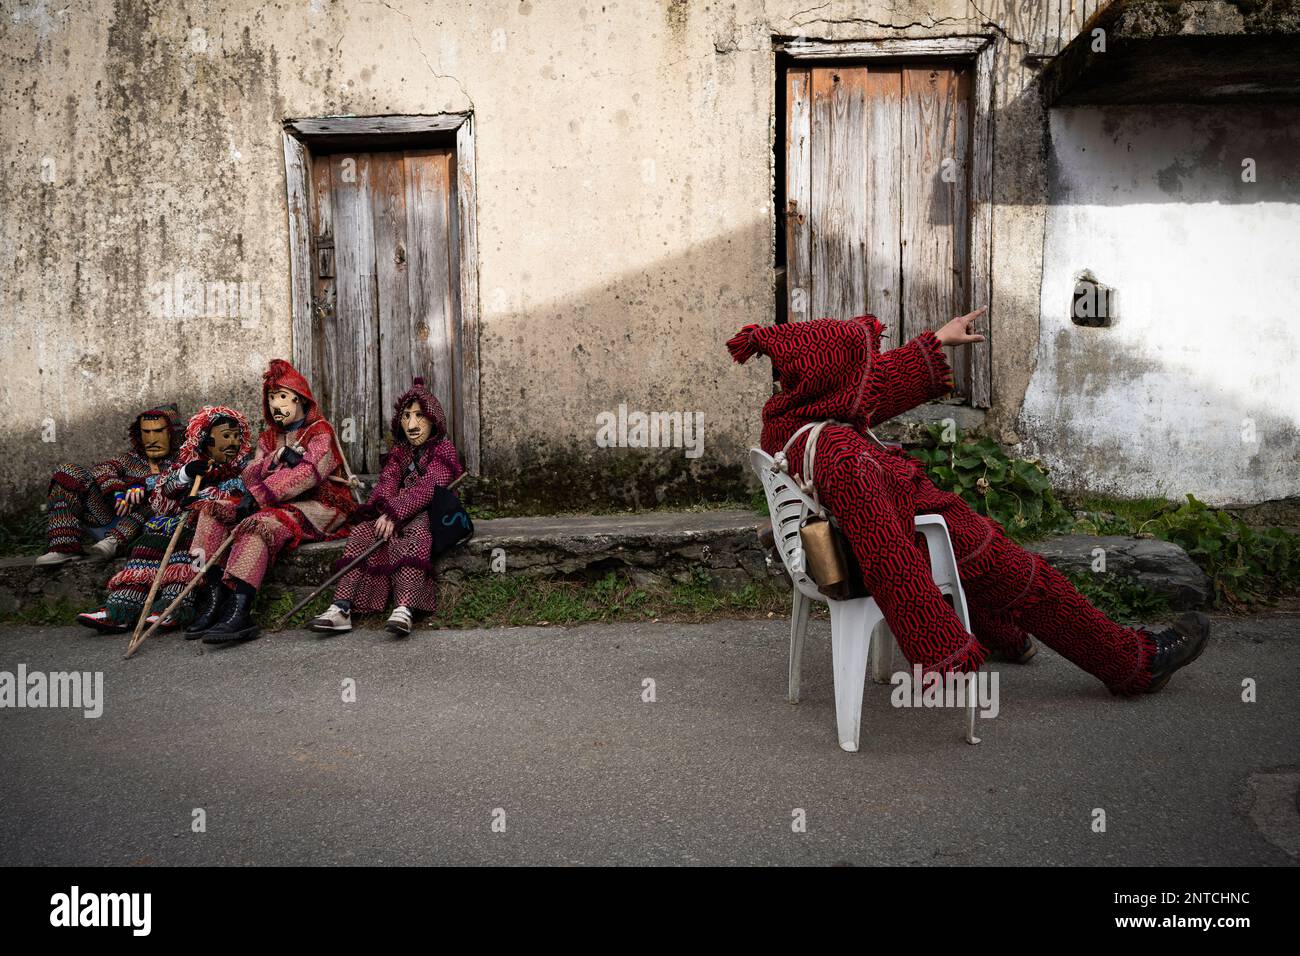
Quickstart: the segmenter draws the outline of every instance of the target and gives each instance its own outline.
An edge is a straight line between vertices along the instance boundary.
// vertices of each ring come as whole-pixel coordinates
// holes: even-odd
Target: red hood
[[[262,406],[265,423],[272,428],[277,427],[271,416],[268,400],[269,392],[281,388],[289,389],[301,397],[305,406],[304,427],[312,424],[322,417],[307,380],[288,362],[282,359],[272,359],[263,377],[262,398]]]
[[[726,344],[734,359],[742,364],[757,353],[768,355],[782,387],[764,405],[761,445],[769,454],[781,449],[789,438],[803,424],[829,419],[845,422],[860,430],[866,427],[876,402],[871,372],[885,327],[872,315],[862,315],[849,320],[822,319],[768,326],[748,325]]]

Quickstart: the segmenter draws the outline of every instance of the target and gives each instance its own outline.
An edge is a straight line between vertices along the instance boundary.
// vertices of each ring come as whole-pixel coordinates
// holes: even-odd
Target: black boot
[[[220,620],[203,635],[203,643],[216,644],[250,640],[256,638],[260,632],[258,626],[251,621],[250,610],[256,595],[256,589],[241,580],[224,604],[224,612]]]
[[[195,602],[195,619],[185,628],[185,640],[193,640],[201,637],[220,620],[226,597],[231,593],[221,585],[219,577],[215,579],[210,578],[197,588],[198,593]]]
[[[1195,661],[1204,650],[1210,633],[1210,621],[1204,613],[1190,612],[1183,615],[1173,627],[1154,635],[1156,650],[1149,667],[1151,675],[1147,693],[1155,693],[1162,689],[1175,671]]]

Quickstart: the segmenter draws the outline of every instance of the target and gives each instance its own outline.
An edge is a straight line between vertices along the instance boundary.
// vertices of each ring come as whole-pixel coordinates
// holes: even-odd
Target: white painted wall
[[[1300,494],[1300,363],[1296,360],[1300,278],[1300,106],[1079,107],[1052,111],[1050,184],[1041,291],[1041,333],[1036,364],[1018,422],[1024,452],[1039,454],[1060,486],[1128,497],[1155,495],[1179,498],[1188,491],[1211,503],[1257,502]],[[1076,275],[1086,268],[1118,292],[1118,318],[1109,329],[1073,326],[1069,316]],[[1242,161],[1255,159],[1257,182],[1242,182]]]

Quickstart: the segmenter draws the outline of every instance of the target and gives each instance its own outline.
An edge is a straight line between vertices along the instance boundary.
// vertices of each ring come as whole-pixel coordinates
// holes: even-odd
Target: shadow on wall
[[[770,324],[776,307],[769,266],[770,226],[760,220],[573,295],[517,312],[486,310],[480,342],[483,468],[472,499],[481,507],[524,512],[616,507],[641,508],[733,499],[757,488],[749,471],[746,450],[757,443],[762,405],[771,394],[770,364],[763,358],[738,367],[726,352],[725,341],[746,323]],[[6,513],[36,503],[43,493],[50,471],[63,460],[91,464],[125,449],[124,431],[136,409],[112,408],[78,419],[55,422],[56,442],[42,442],[43,415],[0,436],[5,448],[24,457],[22,471],[7,470]],[[205,393],[191,388],[155,398],[178,403],[184,417],[207,403],[235,404],[260,428],[260,373],[240,368],[222,387]],[[637,413],[656,417],[656,426],[637,431]]]

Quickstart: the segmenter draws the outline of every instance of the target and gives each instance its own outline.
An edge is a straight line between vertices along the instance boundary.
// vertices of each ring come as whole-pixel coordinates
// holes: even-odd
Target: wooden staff
[[[362,503],[362,497],[360,491],[362,484],[352,471],[341,445],[335,436],[335,446],[339,453],[341,463],[347,478],[342,480],[331,475],[331,480],[340,481],[348,485],[356,503]]]
[[[128,656],[134,646],[138,644],[139,636],[144,626],[148,611],[154,599],[177,541],[186,523],[187,514],[182,510],[180,514],[180,518],[161,560],[159,567],[145,601],[128,646]],[[194,496],[198,494],[203,474],[199,474],[195,478],[189,496]]]
[[[163,612],[158,616],[158,620],[129,645],[124,659],[131,657],[139,646],[161,626],[171,612],[177,608],[185,598],[204,578],[209,569],[213,567],[233,541],[234,535],[233,530],[226,538],[203,567]]]
[[[360,564],[389,540],[380,538],[373,545],[343,568],[331,576],[322,584],[294,606],[275,626],[275,630],[281,630],[293,616],[339,579]],[[463,472],[447,486],[447,490],[452,490],[468,476],[468,472]],[[395,533],[401,530],[395,528]]]

